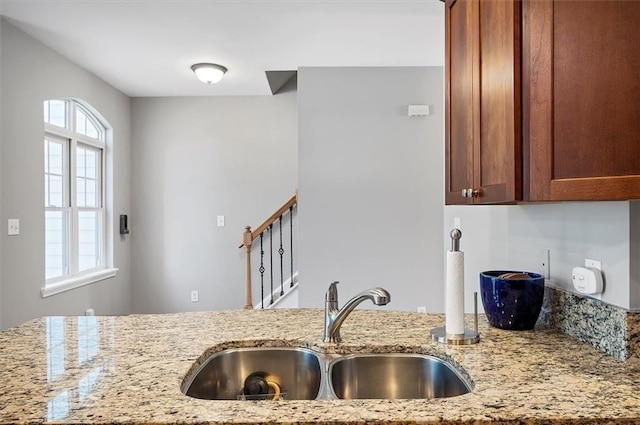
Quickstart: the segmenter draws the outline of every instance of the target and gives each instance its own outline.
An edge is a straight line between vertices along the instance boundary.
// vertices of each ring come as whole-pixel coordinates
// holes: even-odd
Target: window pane
[[[48,187],[49,193],[48,202],[47,206],[54,207],[64,207],[63,181],[63,177],[54,175],[49,175],[49,183]]]
[[[62,175],[63,170],[64,158],[64,145],[60,142],[45,139],[44,144],[44,172],[47,173]]]
[[[97,211],[79,211],[78,216],[79,216],[78,223],[79,227],[78,231],[79,255],[79,270],[82,271],[98,267],[101,265],[100,253],[101,239],[101,213]]]
[[[64,184],[65,180],[64,159],[64,143],[53,140],[49,140],[45,139],[45,206],[63,207],[64,205],[66,196]]]
[[[80,108],[76,108],[76,132],[87,136],[93,138],[98,139],[100,135],[100,131],[97,124]]]
[[[90,137],[95,138],[99,138],[99,132],[97,128],[94,123],[89,120],[87,120],[86,125],[86,130],[85,134]]]
[[[76,184],[77,202],[78,206],[95,207],[101,206],[99,186],[101,181],[97,178],[99,176],[100,152],[101,151],[89,148],[77,147],[77,173]]]
[[[81,134],[86,134],[86,117],[84,113],[76,107],[76,132],[80,133]]]
[[[82,207],[87,206],[86,203],[86,198],[85,179],[81,178],[77,178],[77,196],[76,201],[78,206]]]
[[[49,279],[69,274],[69,253],[68,249],[69,245],[68,235],[69,221],[69,214],[64,211],[45,211],[45,255],[46,279]]]
[[[49,141],[49,147],[48,151],[49,161],[49,172],[54,174],[63,175],[63,164],[64,160],[63,155],[63,147],[62,143],[55,142]]]
[[[45,202],[44,203],[45,207],[49,205],[50,205],[49,186],[49,177],[46,173],[45,175],[44,178],[45,179],[44,186],[45,190],[44,197]]]
[[[96,169],[98,165],[98,156],[96,151],[92,151],[88,150],[86,153],[86,165],[85,176],[89,178],[96,179]]]
[[[97,196],[97,180],[87,179],[85,183],[85,189],[86,187],[85,196],[85,202],[86,206],[93,207],[98,207]]]
[[[85,149],[81,148],[77,148],[76,162],[77,164],[77,175],[80,177],[85,177]]]
[[[67,102],[62,100],[49,100],[51,101],[45,102],[45,106],[48,106],[48,123],[60,127],[67,128],[67,108],[66,106]]]

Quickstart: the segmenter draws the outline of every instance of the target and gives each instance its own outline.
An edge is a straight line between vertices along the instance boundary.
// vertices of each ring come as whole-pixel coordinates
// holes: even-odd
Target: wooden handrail
[[[239,245],[239,249],[245,247],[246,251],[246,300],[245,309],[253,309],[252,299],[251,276],[251,252],[252,242],[265,230],[295,205],[297,204],[297,190],[296,193],[254,231],[252,231],[250,226],[246,226],[243,235],[243,242]]]
[[[251,242],[254,240],[265,230],[272,224],[281,216],[293,206],[297,204],[297,192],[275,212],[256,229],[251,232]],[[237,247],[240,248],[247,246],[247,238],[243,236],[243,242]],[[244,228],[250,231],[250,225]]]

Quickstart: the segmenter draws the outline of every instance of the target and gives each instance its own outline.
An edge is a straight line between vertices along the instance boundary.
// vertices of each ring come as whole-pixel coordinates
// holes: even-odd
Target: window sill
[[[87,285],[110,278],[115,277],[118,270],[117,268],[109,268],[78,276],[77,276],[45,286],[41,288],[41,297],[44,298],[64,292],[83,286]]]

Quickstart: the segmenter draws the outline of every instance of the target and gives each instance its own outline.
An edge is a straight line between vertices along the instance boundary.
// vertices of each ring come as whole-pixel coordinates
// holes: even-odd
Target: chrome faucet
[[[368,289],[361,292],[348,301],[341,309],[339,309],[337,285],[337,281],[330,284],[325,297],[325,317],[323,342],[341,342],[340,331],[341,325],[349,314],[362,302],[368,299],[372,301],[375,305],[385,305],[390,302],[390,296],[389,292],[380,287]]]

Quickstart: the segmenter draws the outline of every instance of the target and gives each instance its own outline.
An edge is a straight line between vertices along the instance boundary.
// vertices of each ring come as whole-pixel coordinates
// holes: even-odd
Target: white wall
[[[583,203],[575,202],[568,203],[515,206],[509,209],[509,255],[508,264],[515,269],[535,270],[537,264],[538,252],[540,248],[550,249],[550,264],[551,280],[559,287],[575,292],[571,280],[571,269],[576,266],[583,266],[585,258],[601,260],[606,283],[605,291],[602,295],[602,301],[624,308],[630,308],[629,287],[630,266],[629,261],[630,243],[629,220],[629,202],[599,202]]]
[[[6,328],[42,315],[78,315],[91,306],[99,314],[127,314],[131,309],[130,251],[128,239],[121,239],[118,234],[117,218],[120,213],[128,213],[130,208],[130,101],[128,97],[88,72],[67,60],[4,20],[2,24],[2,110],[3,114],[1,171],[2,193],[2,212],[0,221],[4,233],[8,218],[20,218],[20,236],[3,237],[1,274],[2,290],[2,326]],[[40,290],[44,283],[44,246],[43,113],[42,106],[44,99],[70,97],[84,100],[97,109],[113,127],[114,140],[113,155],[113,192],[106,194],[113,199],[114,213],[108,220],[114,235],[114,265],[120,269],[117,277],[46,298],[40,298]]]
[[[639,254],[638,245],[640,238],[638,227],[639,207],[629,202],[568,202],[566,203],[530,204],[503,206],[445,206],[445,228],[452,226],[454,217],[460,217],[463,234],[462,247],[465,252],[465,288],[467,292],[479,291],[479,273],[484,270],[503,269],[538,271],[539,253],[540,249],[549,249],[551,284],[575,293],[571,281],[571,269],[575,266],[583,266],[585,257],[601,261],[606,284],[605,291],[600,298],[605,302],[623,308],[638,309],[640,300],[637,270]],[[471,299],[467,297],[466,308],[468,312],[472,309]],[[635,233],[630,226],[631,220],[635,220]]]
[[[168,312],[241,308],[245,305],[244,250],[238,249],[246,225],[257,226],[293,195],[297,187],[296,93],[294,88],[274,96],[146,98],[133,98],[133,191],[135,195],[130,223],[133,248],[133,310],[137,313]],[[226,215],[226,227],[216,227],[216,215]],[[190,303],[190,290],[198,290],[200,302]]]
[[[444,250],[449,250],[451,246],[450,233],[454,226],[454,218],[459,218],[462,235],[459,248],[464,252],[465,276],[465,311],[473,312],[473,292],[478,292],[478,305],[479,311],[483,311],[479,291],[479,273],[483,271],[508,268],[508,238],[509,232],[508,219],[510,206],[444,206]],[[441,266],[446,269],[446,262]]]
[[[442,247],[443,207],[443,71],[441,67],[416,67],[412,68],[300,68],[298,76],[299,134],[299,241],[300,305],[304,307],[322,307],[328,284],[336,279],[341,282],[339,289],[341,304],[362,289],[380,285],[392,293],[389,309],[415,311],[418,306],[427,306],[428,311],[442,311],[444,251]],[[427,104],[432,106],[433,115],[426,117],[407,117],[408,104]]]

